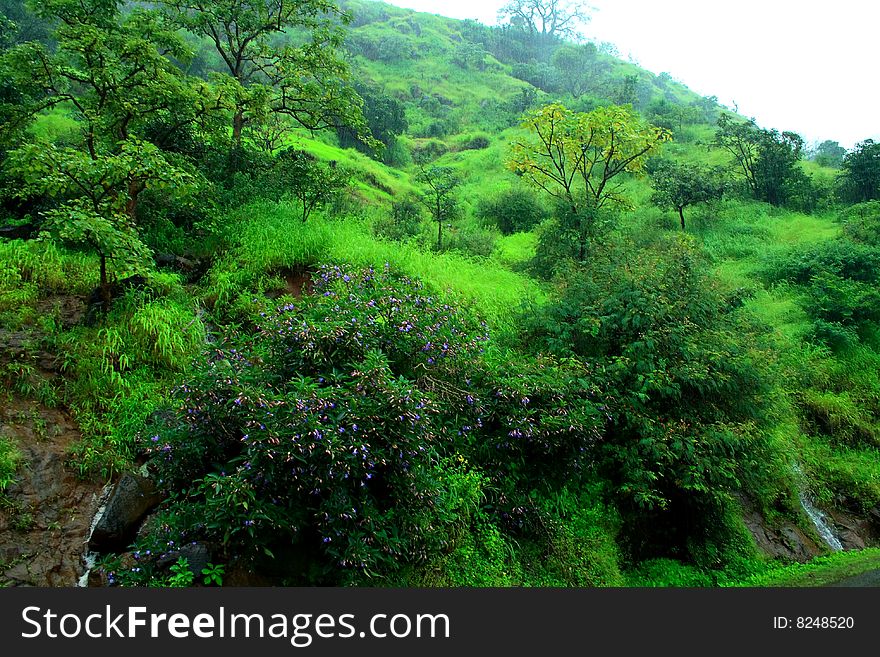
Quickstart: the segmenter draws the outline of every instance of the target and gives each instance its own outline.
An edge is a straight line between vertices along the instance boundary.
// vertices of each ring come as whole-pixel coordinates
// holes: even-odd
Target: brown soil
[[[290,295],[298,299],[305,295],[313,293],[313,283],[312,278],[314,271],[308,268],[296,267],[279,270],[276,274],[284,283],[283,287],[279,289],[270,291],[267,295],[271,298],[275,298],[286,295]]]

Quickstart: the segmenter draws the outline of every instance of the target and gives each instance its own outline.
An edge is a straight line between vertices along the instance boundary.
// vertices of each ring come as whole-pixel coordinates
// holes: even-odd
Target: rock
[[[845,528],[839,531],[838,538],[845,550],[862,550],[866,548],[865,542],[855,531]]]
[[[124,550],[136,536],[139,525],[146,515],[161,502],[161,498],[150,480],[133,473],[127,473],[122,476],[113,489],[109,497],[104,511],[96,525],[89,540],[89,550],[96,552],[118,552]]]
[[[169,568],[181,558],[185,558],[188,563],[190,572],[193,574],[196,582],[201,582],[202,571],[211,561],[211,553],[207,546],[201,543],[194,543],[183,546],[178,550],[171,552],[157,562],[157,565],[162,568]]]
[[[198,265],[192,259],[174,254],[163,253],[155,255],[155,261],[157,266],[164,267],[173,268],[185,273],[189,273],[195,270]]]

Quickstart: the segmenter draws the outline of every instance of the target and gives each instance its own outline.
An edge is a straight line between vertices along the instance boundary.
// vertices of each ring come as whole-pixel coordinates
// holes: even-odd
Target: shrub
[[[880,275],[880,249],[866,244],[862,244],[843,239],[824,242],[805,251],[792,251],[782,254],[767,264],[767,272],[771,280],[785,280],[800,284],[808,284],[819,272],[828,272],[842,278],[866,282],[876,281]]]
[[[840,214],[844,222],[844,234],[855,242],[869,245],[875,247],[880,247],[880,201],[870,201],[850,207]]]
[[[419,234],[422,223],[422,205],[416,200],[411,197],[392,203],[391,213],[379,220],[374,226],[374,231],[378,236],[400,241],[404,241]]]
[[[413,383],[456,361],[472,359],[486,339],[480,327],[414,282],[382,272],[323,267],[316,276],[314,293],[299,306],[289,305],[263,317],[262,326],[251,342],[216,350],[197,367],[192,378],[175,392],[180,426],[149,440],[165,487],[186,490],[185,502],[202,521],[187,530],[193,535],[217,541],[235,553],[251,556],[294,550],[317,555],[320,565],[316,580],[337,582],[392,577],[399,568],[423,562],[446,547],[460,515],[473,509],[477,492],[453,489],[441,457],[453,449],[444,439],[437,399]]]
[[[561,357],[579,357],[594,374],[593,381],[602,391],[603,404],[599,408],[609,419],[602,446],[603,462],[623,505],[629,508],[691,509],[717,503],[739,487],[744,468],[763,433],[754,426],[764,421],[769,354],[761,349],[757,332],[733,313],[725,312],[723,300],[706,278],[705,267],[688,239],[669,240],[633,255],[628,247],[603,253],[588,269],[577,270],[566,280],[560,300],[526,318],[524,341],[533,349],[546,349]]]
[[[549,214],[534,195],[526,190],[518,188],[510,188],[493,198],[485,200],[478,209],[478,215],[481,219],[494,223],[504,235],[529,231],[546,219]]]

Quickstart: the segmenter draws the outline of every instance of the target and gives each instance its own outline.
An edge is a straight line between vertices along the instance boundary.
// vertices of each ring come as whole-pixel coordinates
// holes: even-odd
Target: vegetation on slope
[[[104,566],[118,584],[186,584],[176,546],[197,541],[228,571],[258,572],[285,584],[545,586],[769,584],[774,570],[744,523],[742,500],[753,504],[769,527],[791,521],[812,532],[798,508],[801,491],[826,508],[863,515],[880,504],[878,322],[880,182],[871,141],[843,154],[826,142],[808,163],[800,136],[763,129],[675,82],[620,61],[605,49],[515,22],[495,29],[360,0],[299,3],[300,13],[275,15],[276,3],[237,3],[223,30],[239,23],[250,40],[213,40],[211,17],[167,0],[151,10],[132,3],[50,0],[33,12],[16,0],[4,0],[0,95],[0,220],[11,239],[0,241],[1,375],[12,392],[70,408],[84,434],[69,460],[82,476],[109,479],[143,461],[167,497],[158,515],[129,553],[106,557]],[[1,439],[0,488],[7,488],[21,464],[17,446]],[[40,364],[44,352],[55,356],[55,377]]]

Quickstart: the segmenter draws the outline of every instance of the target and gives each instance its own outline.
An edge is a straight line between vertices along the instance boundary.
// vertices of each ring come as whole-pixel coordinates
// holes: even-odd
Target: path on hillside
[[[880,570],[875,569],[853,576],[849,577],[827,585],[831,587],[880,587]]]

